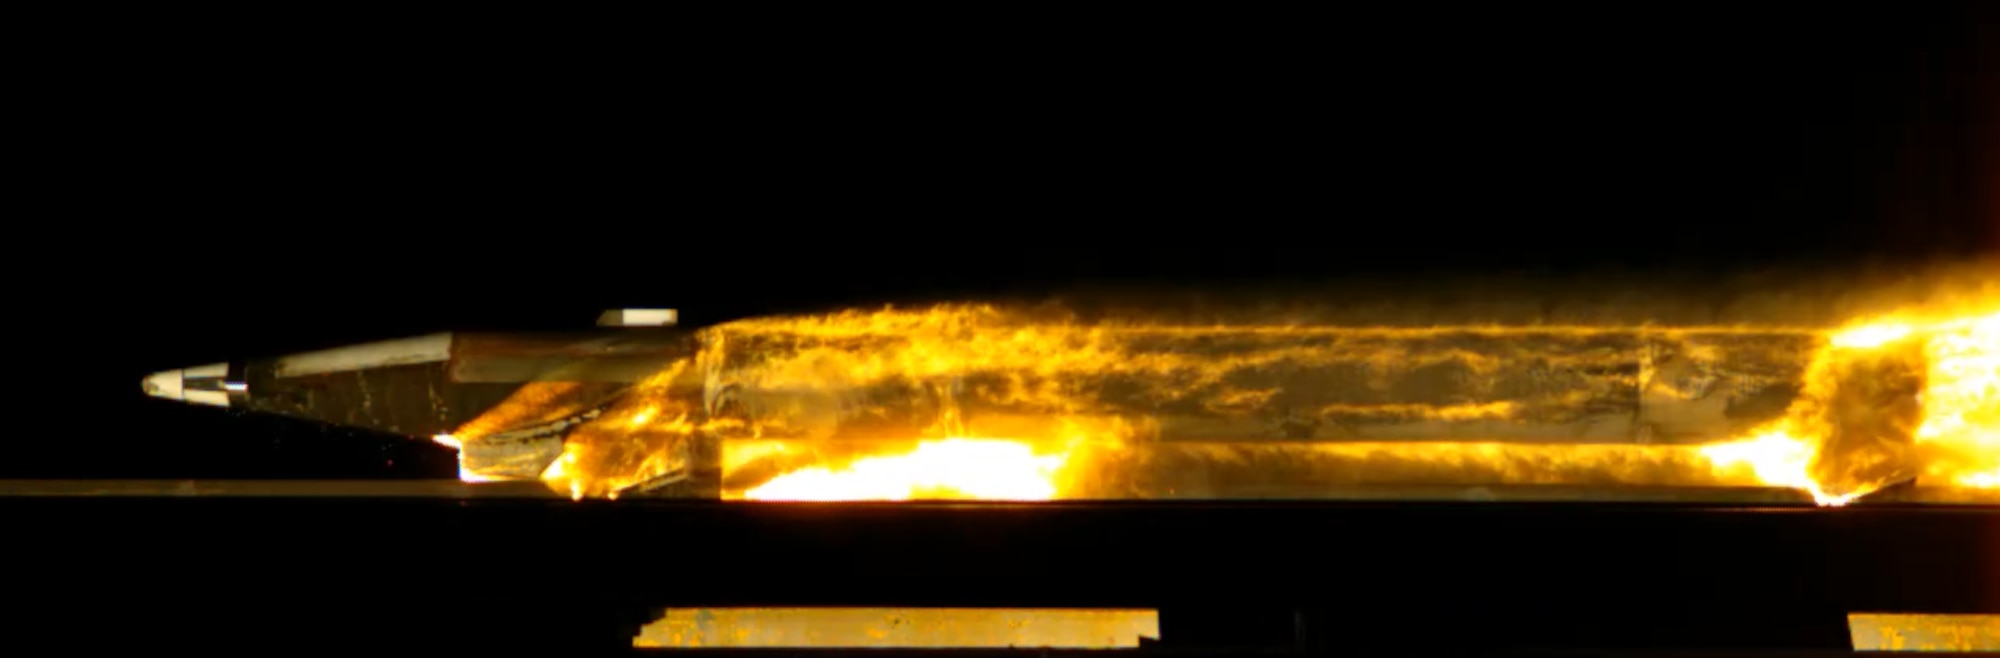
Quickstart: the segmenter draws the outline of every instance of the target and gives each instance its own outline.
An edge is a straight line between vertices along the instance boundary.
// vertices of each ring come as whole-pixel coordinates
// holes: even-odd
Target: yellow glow
[[[1959,652],[1979,652],[2000,651],[2000,615],[1958,614],[1888,614],[1858,613],[1849,615],[1850,630],[1853,649],[1859,651]]]
[[[1137,648],[1139,637],[1159,637],[1158,614],[1152,610],[1080,609],[834,608],[726,608],[722,609],[669,609],[661,618],[643,627],[633,644],[639,648],[1033,648],[1100,649]]]
[[[1743,440],[1703,446],[1698,449],[1720,469],[1746,465],[1754,473],[1758,484],[1799,489],[1808,492],[1818,504],[1828,506],[1841,506],[1859,497],[1862,493],[1829,494],[1809,475],[1808,468],[1817,450],[1810,442],[1791,437],[1778,430]]]
[[[1866,324],[1835,333],[1829,341],[1833,347],[1843,349],[1869,349],[1876,348],[1909,336],[1914,330],[1910,325],[1897,323]]]
[[[644,427],[658,415],[658,408],[654,407],[647,407],[633,414],[631,418],[628,422],[628,427],[632,429],[639,429]]]
[[[541,479],[574,497],[607,496],[687,471],[702,441],[718,442],[725,497],[753,500],[841,500],[1145,498],[1194,495],[1177,471],[1229,472],[1231,483],[1262,483],[1257,470],[1295,475],[1293,484],[1420,483],[1788,487],[1835,506],[1912,477],[1925,487],[1997,488],[2000,475],[2000,297],[1990,295],[1825,329],[1734,327],[1451,326],[1419,327],[1214,326],[1074,321],[968,306],[752,319],[704,329],[700,353],[635,386],[599,416],[569,431],[563,453]],[[1678,405],[1722,401],[1651,383],[1657,370],[1683,366],[1641,355],[1642,344],[1708,356],[1721,345],[1766,345],[1756,360],[1793,363],[1801,392],[1754,427],[1737,426],[1699,442],[1636,444],[1616,429],[1623,418],[1602,411],[1601,390],[1640,390]],[[1464,395],[1427,402],[1363,397],[1296,405],[1276,372],[1311,372],[1329,367],[1384,392],[1418,371],[1448,373]],[[575,415],[579,409],[561,384],[530,384],[511,401],[454,433],[461,442],[519,424]],[[1530,427],[1615,428],[1570,444],[1508,441]],[[1522,377],[1521,362],[1584,378],[1541,397]],[[1698,428],[1723,427],[1720,404],[1679,412]],[[1353,426],[1400,428],[1421,440],[1398,443],[1398,435],[1343,435]],[[1323,444],[1287,444],[1293,424]],[[1672,372],[1659,376],[1662,382],[1699,381],[1700,373]],[[1492,392],[1504,380],[1524,394]]]
[[[2000,311],[1982,317],[1941,325],[1926,343],[1929,369],[1923,395],[1924,420],[1916,432],[1917,447],[1927,455],[1923,479],[1948,481],[1963,487],[2000,489]]]
[[[787,469],[744,490],[724,489],[725,498],[755,500],[904,500],[977,498],[1011,500],[1207,497],[1200,488],[1206,480],[1287,482],[1261,490],[1266,497],[1314,497],[1331,488],[1378,485],[1600,485],[1750,487],[1763,484],[1751,462],[1728,456],[1710,457],[1701,446],[1575,445],[1504,443],[1151,442],[1127,444],[979,440],[977,447],[962,438],[918,442],[915,447],[841,446],[802,444],[780,448],[758,444],[762,459],[745,459],[725,447],[726,462],[745,472],[756,470],[760,460],[809,464]]]
[[[505,400],[451,433],[461,441],[476,441],[490,434],[518,426],[539,424],[580,413],[585,404],[577,395],[586,388],[582,382],[553,381],[525,383]]]
[[[1890,484],[1903,475],[1916,475],[1921,486],[1995,487],[2000,471],[2000,315],[2000,299],[1971,304],[1961,303],[1946,309],[1928,309],[1927,315],[1873,320],[1836,331],[1828,338],[1829,349],[1816,354],[1806,371],[1804,391],[1783,420],[1747,439],[1704,448],[1704,452],[1720,464],[1749,463],[1764,483],[1807,490],[1823,505],[1841,505]],[[1843,366],[1852,363],[1895,363],[1897,348],[1921,352],[1922,381],[1912,400],[1919,408],[1910,455],[1880,438],[1867,441],[1842,440],[1838,419],[1853,420],[1855,401],[1843,399],[1843,388],[1861,390],[1865,396],[1880,373],[1862,371],[1860,381],[1843,381]]]
[[[573,500],[581,500],[584,495],[584,481],[577,471],[578,455],[581,451],[569,449],[567,445],[564,453],[550,464],[540,478],[558,491],[566,490]]]
[[[839,468],[817,466],[786,473],[744,493],[745,500],[800,501],[954,499],[1035,501],[1056,498],[1055,472],[1066,462],[1066,455],[1037,455],[1030,444],[1018,441],[952,438],[924,442],[907,454],[868,457]]]
[[[797,450],[790,442],[776,440],[744,440],[727,442],[723,447],[722,468],[725,472],[735,472],[744,467],[762,460],[781,458],[794,454]]]

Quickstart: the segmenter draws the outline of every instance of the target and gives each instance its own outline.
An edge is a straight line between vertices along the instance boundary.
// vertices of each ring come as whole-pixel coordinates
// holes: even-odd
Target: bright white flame
[[[648,407],[636,413],[631,419],[629,423],[629,427],[636,430],[642,428],[654,418],[658,413],[657,407]]]
[[[1831,338],[1831,343],[1835,348],[1850,349],[1868,349],[1877,347],[1905,338],[1913,332],[1913,328],[1906,324],[1871,324],[1836,334]]]
[[[1812,496],[1818,504],[1828,506],[1841,506],[1859,497],[1860,493],[1833,495],[1825,492],[1809,474],[1808,467],[1816,451],[1810,443],[1790,436],[1781,431],[1772,431],[1746,440],[1700,446],[1699,451],[1717,467],[1724,469],[1748,466],[1754,472],[1758,480],[1768,485],[1788,487],[1804,490]]]
[[[925,442],[909,453],[860,459],[844,468],[813,467],[786,474],[744,493],[745,499],[775,501],[897,501],[930,498],[964,498],[986,500],[1049,500],[1057,493],[1053,477],[1066,460],[1064,455],[1037,455],[1024,443],[1000,440],[952,438]]]
[[[600,326],[631,327],[660,326],[670,326],[676,324],[678,319],[677,309],[651,308],[629,308],[606,311],[599,319]]]
[[[459,451],[457,456],[459,479],[463,482],[476,483],[500,481],[502,479],[481,475],[465,466],[462,441],[451,434],[435,434],[432,438],[433,442]]]

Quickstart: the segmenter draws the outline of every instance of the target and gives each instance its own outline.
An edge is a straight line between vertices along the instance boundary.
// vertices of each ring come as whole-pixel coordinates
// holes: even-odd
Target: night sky
[[[138,380],[155,370],[441,330],[585,328],[604,307],[677,306],[691,325],[765,313],[938,299],[1050,293],[1084,285],[1295,287],[1368,275],[1422,279],[1459,274],[1743,271],[1780,264],[1843,270],[2000,252],[1999,35],[1973,3],[1880,3],[1865,11],[1816,7],[1662,15],[1676,6],[1535,14],[1512,9],[1334,20],[1320,26],[1222,21],[1165,27],[1145,17],[1045,34],[942,35],[916,43],[859,40],[794,51],[721,36],[640,67],[607,52],[493,63],[452,53],[253,57],[198,45],[119,61],[91,80],[66,166],[86,179],[57,206],[17,216],[13,281],[30,303],[14,319],[37,335],[15,393],[35,400],[26,450],[0,462],[0,477],[450,477],[449,451],[418,443],[144,399]],[[26,225],[64,237],[29,241]]]

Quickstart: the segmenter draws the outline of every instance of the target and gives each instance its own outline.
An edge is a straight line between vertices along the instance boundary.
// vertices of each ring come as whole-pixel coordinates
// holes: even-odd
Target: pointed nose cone
[[[143,381],[143,389],[149,396],[178,400],[182,399],[183,391],[183,370],[176,369],[154,373],[146,377]]]
[[[225,407],[229,406],[228,395],[224,386],[228,368],[226,363],[163,371],[146,376],[141,383],[146,394],[155,397],[191,403]]]

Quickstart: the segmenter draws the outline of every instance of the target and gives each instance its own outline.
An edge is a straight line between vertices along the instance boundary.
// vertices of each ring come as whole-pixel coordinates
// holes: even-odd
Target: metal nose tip
[[[142,380],[142,388],[148,396],[194,404],[226,407],[230,405],[229,396],[232,391],[242,391],[240,383],[225,381],[229,364],[219,363],[202,366],[163,371],[152,374]]]
[[[149,396],[178,400],[183,399],[183,371],[178,369],[152,373],[142,380],[142,390]]]

